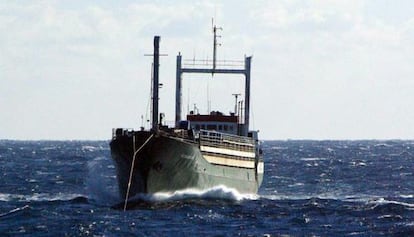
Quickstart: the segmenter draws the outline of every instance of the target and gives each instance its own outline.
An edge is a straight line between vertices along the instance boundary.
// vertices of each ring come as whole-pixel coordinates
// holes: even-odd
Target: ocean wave
[[[84,151],[95,151],[96,150],[100,148],[94,146],[88,145],[84,145],[80,148]]]
[[[161,192],[150,194],[140,193],[128,199],[126,207],[127,209],[148,208],[159,208],[185,205],[189,203],[193,203],[203,205],[210,205],[219,202],[238,202],[246,200],[255,200],[259,199],[259,195],[255,194],[240,194],[237,190],[221,185],[206,190],[192,189],[187,189],[170,192]],[[124,209],[125,201],[123,201],[111,207],[116,209]]]
[[[273,201],[305,201],[314,199],[325,200],[329,200],[345,202],[356,203],[360,203],[368,208],[372,210],[377,209],[389,209],[387,208],[393,209],[397,208],[404,210],[414,210],[414,203],[405,202],[392,200],[388,200],[383,197],[365,195],[359,196],[348,196],[322,195],[298,195],[292,196],[294,195],[287,195],[280,194],[276,195],[260,195],[260,199],[265,199]],[[411,195],[406,195],[408,199]]]
[[[162,192],[151,194],[139,194],[131,198],[131,201],[136,200],[142,200],[150,202],[161,202],[176,201],[194,199],[216,199],[233,201],[252,200],[258,199],[258,195],[254,194],[243,194],[239,193],[236,189],[230,188],[222,185],[205,190],[191,189],[180,190],[172,192]]]
[[[29,205],[23,205],[25,206],[15,208],[9,211],[2,213],[0,213],[0,218],[7,217],[14,214],[25,210],[26,209],[30,208]]]
[[[305,158],[300,158],[300,160],[305,161],[319,161],[326,160],[329,158],[323,157],[309,157]]]
[[[381,197],[375,196],[363,195],[359,196],[347,195],[343,195],[332,193],[324,193],[326,194],[312,195],[296,195],[278,194],[264,195],[260,195],[260,199],[275,200],[285,200],[298,201],[315,199],[326,200],[333,200],[347,202],[355,202],[366,203],[370,201],[370,200],[374,200],[379,198]]]
[[[384,143],[377,143],[379,144],[375,144],[374,147],[382,147],[389,148],[394,146],[395,145]]]
[[[412,194],[410,194],[406,195],[402,194],[398,196],[402,198],[409,199],[414,198],[414,195]]]
[[[355,167],[362,166],[367,166],[367,163],[364,161],[352,161],[350,162],[351,166]]]
[[[384,198],[379,198],[377,199],[371,200],[367,203],[370,204],[374,204],[374,208],[378,206],[381,206],[391,204],[401,206],[407,207],[411,209],[413,209],[414,207],[414,203],[401,202],[399,201],[387,200]]]
[[[276,195],[278,194],[275,194],[271,195],[260,195],[260,199],[268,200],[273,201],[301,201],[314,199],[329,200],[343,200],[343,198],[335,197],[331,196],[329,197],[325,196],[321,196],[301,195],[286,195],[282,194]]]
[[[269,149],[276,150],[285,150],[290,149],[288,147],[274,146]]]
[[[44,146],[46,147],[41,147],[40,150],[43,151],[52,151],[56,150],[60,148],[59,146]]]
[[[81,197],[85,196],[81,194],[68,194],[60,193],[56,194],[42,193],[38,193],[30,194],[26,195],[18,194],[0,193],[0,201],[7,202],[13,201],[20,202],[41,202],[48,201],[46,202],[59,201],[68,201],[75,200]]]

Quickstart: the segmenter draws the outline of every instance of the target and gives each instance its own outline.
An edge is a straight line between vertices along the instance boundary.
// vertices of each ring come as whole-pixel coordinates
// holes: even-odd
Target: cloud
[[[272,124],[283,124],[269,133],[262,129],[267,134],[280,134],[280,137],[288,137],[296,131],[301,131],[301,137],[337,137],[342,138],[363,137],[367,134],[372,137],[397,137],[402,129],[396,127],[384,128],[387,122],[394,124],[414,116],[409,108],[414,104],[397,91],[406,91],[406,86],[413,85],[407,80],[412,72],[409,65],[413,49],[408,29],[410,17],[401,18],[397,21],[389,21],[380,14],[370,14],[370,10],[375,11],[383,6],[373,6],[373,1],[271,1],[256,5],[255,10],[251,12],[250,19],[261,29],[255,34],[256,49],[254,65],[256,68],[254,80],[260,80],[256,86],[257,90],[262,92],[255,101],[267,101],[267,110],[259,110],[259,124],[267,123],[266,127],[272,127]],[[394,9],[393,14],[398,15],[403,9]],[[269,102],[268,98],[275,98]],[[391,109],[393,104],[398,105]],[[268,120],[269,116],[275,119]]]
[[[255,9],[250,14],[251,19],[257,19],[261,24],[257,25],[266,27],[270,29],[293,31],[300,30],[308,30],[306,29],[314,30],[319,28],[326,29],[328,25],[330,30],[334,30],[339,25],[329,24],[333,21],[336,23],[340,23],[340,26],[349,22],[357,21],[360,12],[363,6],[363,1],[263,1],[256,4]]]
[[[3,137],[46,138],[106,137],[112,126],[137,127],[137,113],[145,113],[149,84],[150,59],[142,56],[152,51],[152,35],[157,34],[167,35],[169,40],[163,41],[163,49],[180,37],[191,37],[202,30],[197,27],[206,12],[197,12],[195,8],[212,6],[201,2],[195,5],[184,3],[162,6],[152,3],[126,3],[115,6],[90,3],[80,3],[72,5],[66,2],[35,1],[22,4],[16,2],[0,3],[0,29],[7,33],[0,35],[0,80],[4,86],[0,87],[0,92],[3,96],[0,102],[2,109],[10,112],[0,117]],[[88,115],[88,122],[82,119],[83,115]],[[65,124],[74,128],[65,130]],[[40,127],[53,128],[39,131]],[[164,60],[162,66],[169,65]],[[32,121],[25,122],[28,117]],[[206,23],[209,25],[210,16]]]
[[[174,117],[174,96],[175,74],[175,53],[181,51],[185,58],[211,58],[211,17],[216,15],[216,24],[223,27],[218,52],[220,59],[243,59],[244,54],[253,56],[252,82],[253,92],[252,102],[257,127],[265,138],[277,138],[364,137],[397,137],[405,127],[411,128],[407,118],[414,119],[412,99],[407,88],[412,88],[414,26],[412,3],[391,4],[387,1],[282,0],[278,1],[229,1],[216,3],[196,1],[189,5],[186,1],[155,3],[148,1],[93,2],[77,1],[34,1],[25,3],[5,1],[0,3],[0,30],[6,33],[0,34],[0,106],[8,114],[0,116],[0,134],[16,138],[41,137],[60,138],[63,129],[67,138],[106,138],[111,128],[117,126],[136,127],[140,125],[139,117],[147,108],[151,58],[142,56],[152,52],[152,35],[162,35],[161,50],[170,56],[161,58],[161,75],[166,88],[162,90],[161,106],[168,117]],[[217,96],[219,106],[229,99],[227,95]],[[379,128],[388,124],[396,124],[393,129]],[[39,128],[50,128],[45,132],[39,133]],[[380,122],[371,122],[381,116]],[[318,134],[318,127],[325,132]],[[69,124],[72,129],[64,129]]]

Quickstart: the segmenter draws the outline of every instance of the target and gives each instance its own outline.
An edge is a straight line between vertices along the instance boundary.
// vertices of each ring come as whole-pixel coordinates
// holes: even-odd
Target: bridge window
[[[207,125],[207,130],[216,130],[217,128],[217,126],[215,125]]]

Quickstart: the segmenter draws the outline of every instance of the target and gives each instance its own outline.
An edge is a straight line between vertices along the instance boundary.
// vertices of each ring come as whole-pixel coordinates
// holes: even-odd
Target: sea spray
[[[119,194],[118,187],[116,181],[116,174],[111,160],[107,157],[97,157],[87,163],[88,169],[88,176],[86,180],[86,189],[88,193],[86,195],[93,201],[100,205],[111,206],[121,201]]]

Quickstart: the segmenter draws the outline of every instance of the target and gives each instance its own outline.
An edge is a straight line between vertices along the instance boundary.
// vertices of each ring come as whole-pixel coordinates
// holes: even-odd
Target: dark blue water
[[[112,207],[120,202],[116,185],[115,173],[107,141],[86,142],[76,141],[59,142],[47,141],[0,141],[0,236],[192,236],[196,235],[243,236],[408,236],[414,236],[414,141],[264,141],[265,169],[265,178],[258,195],[241,195],[225,187],[219,187],[201,192],[189,190],[173,194],[142,195],[131,210],[125,212]]]

